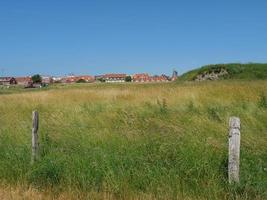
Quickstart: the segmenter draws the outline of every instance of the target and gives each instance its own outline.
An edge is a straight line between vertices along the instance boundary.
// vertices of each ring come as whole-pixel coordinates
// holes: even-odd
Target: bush
[[[41,83],[42,81],[42,79],[40,75],[38,74],[34,75],[33,74],[32,79],[33,83]]]
[[[131,82],[132,80],[131,76],[126,76],[125,78],[125,82]]]

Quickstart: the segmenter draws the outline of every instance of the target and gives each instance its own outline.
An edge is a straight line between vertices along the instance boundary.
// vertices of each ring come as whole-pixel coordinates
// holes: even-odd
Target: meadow
[[[44,90],[40,89],[28,91],[21,89],[12,89],[7,92],[1,90],[0,101],[0,199],[267,199],[267,81],[263,80],[247,81],[230,80],[224,81],[193,83],[195,82],[183,82],[155,84],[76,84],[67,86],[61,85],[52,86]],[[241,120],[241,134],[240,185],[229,185],[227,174],[228,142],[228,121],[230,116],[238,116]],[[30,165],[31,155],[31,115],[33,110],[38,110],[40,117],[40,158],[34,165]]]

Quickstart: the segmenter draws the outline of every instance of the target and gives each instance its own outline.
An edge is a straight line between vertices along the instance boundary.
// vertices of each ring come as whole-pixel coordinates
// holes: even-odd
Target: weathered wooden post
[[[33,111],[32,116],[32,156],[31,163],[33,164],[38,158],[38,149],[39,145],[38,138],[39,119],[38,113],[37,111]]]
[[[240,119],[236,117],[231,117],[229,121],[229,129],[230,127],[229,134],[229,154],[228,169],[228,173],[229,183],[239,183],[239,174],[240,154]]]

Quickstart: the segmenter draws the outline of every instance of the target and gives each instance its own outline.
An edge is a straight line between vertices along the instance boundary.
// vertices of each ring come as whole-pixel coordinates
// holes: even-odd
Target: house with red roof
[[[152,76],[148,76],[150,75],[146,73],[143,73],[139,74],[134,74],[132,77],[132,81],[135,82],[165,82],[169,81],[169,77],[165,75],[163,75],[157,76],[159,75]]]
[[[31,77],[29,76],[27,77],[17,77],[15,78],[18,85],[27,86],[32,84],[33,82]]]
[[[13,85],[17,83],[15,78],[13,77],[0,77],[0,85]]]
[[[91,82],[94,82],[95,81],[95,77],[94,76],[84,75],[80,76],[76,76],[72,75],[72,76],[63,77],[61,80],[62,83],[75,83],[81,80],[85,80],[84,81],[89,83]]]
[[[139,74],[134,74],[132,77],[132,81],[135,82],[150,82],[150,75],[149,77],[148,73],[141,73]]]
[[[104,78],[105,82],[112,83],[118,83],[125,82],[125,78],[128,76],[125,74],[106,74],[103,76],[103,80]]]

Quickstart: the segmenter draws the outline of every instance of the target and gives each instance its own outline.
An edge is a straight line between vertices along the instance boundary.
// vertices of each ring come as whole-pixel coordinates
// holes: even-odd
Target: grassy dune
[[[0,94],[0,189],[0,198],[23,198],[22,194],[25,190],[24,199],[35,198],[82,199],[86,198],[101,199],[254,199],[267,199],[267,112],[267,81],[219,81],[217,82],[150,84],[94,84],[90,85],[78,84],[70,86],[58,86],[45,90],[25,92],[18,90],[13,90],[12,94]],[[228,123],[229,117],[234,115],[241,118],[242,127],[241,138],[241,181],[240,185],[230,187],[227,183]],[[40,161],[30,167],[31,136],[31,110],[38,110],[40,114],[40,142],[41,146]]]
[[[225,69],[228,73],[228,75],[222,76],[221,79],[230,79],[257,80],[266,80],[267,78],[267,64],[265,63],[250,63],[246,64],[236,63],[231,63],[229,64],[217,64],[207,65],[191,71],[185,73],[178,79],[183,80],[194,80],[197,76],[206,72],[219,71],[221,70],[219,69]]]

